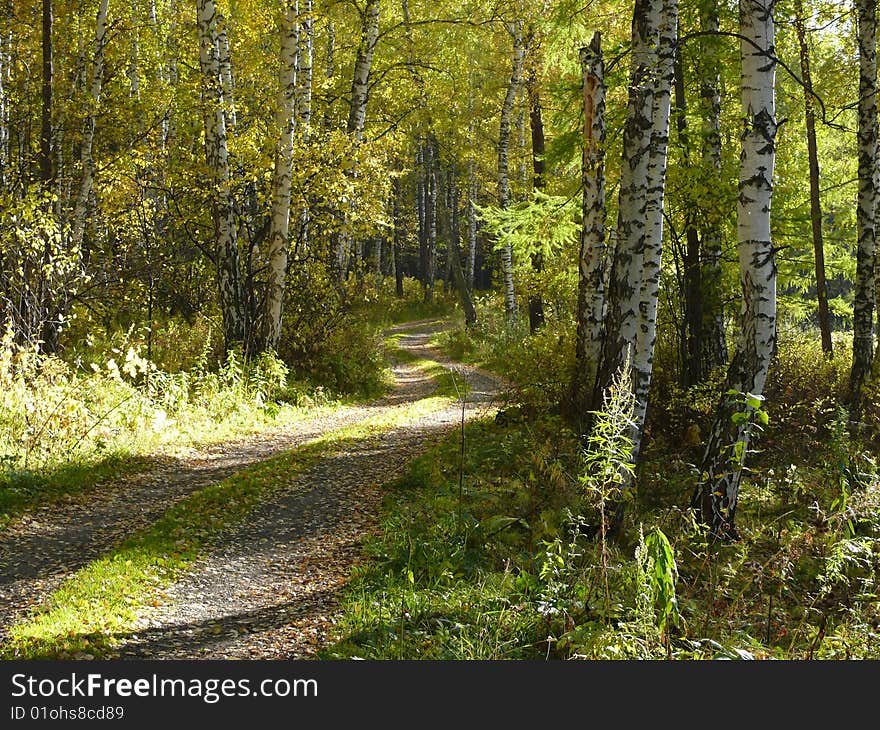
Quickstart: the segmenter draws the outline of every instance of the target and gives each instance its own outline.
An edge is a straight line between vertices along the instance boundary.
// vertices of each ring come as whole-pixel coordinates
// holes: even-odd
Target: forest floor
[[[275,488],[240,521],[227,526],[203,553],[169,584],[155,589],[126,632],[116,633],[108,657],[193,658],[298,658],[312,656],[320,648],[327,628],[333,624],[338,592],[360,555],[361,540],[375,528],[384,484],[462,421],[462,404],[453,397],[431,401],[430,408],[412,408],[437,392],[438,380],[430,371],[439,365],[467,383],[463,414],[468,420],[485,415],[503,388],[502,380],[476,368],[451,361],[429,345],[443,321],[426,320],[400,325],[389,331],[400,351],[392,358],[393,388],[386,396],[366,404],[343,406],[325,417],[309,419],[282,431],[215,445],[185,458],[169,459],[147,473],[115,481],[31,511],[10,524],[0,539],[0,640],[6,640],[13,625],[35,619],[59,587],[76,579],[77,570],[114,551],[124,539],[156,522],[175,504],[273,457],[314,442],[332,432],[361,423],[393,424],[342,443]]]

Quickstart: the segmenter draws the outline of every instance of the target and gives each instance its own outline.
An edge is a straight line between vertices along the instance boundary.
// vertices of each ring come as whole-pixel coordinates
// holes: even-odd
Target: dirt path
[[[147,656],[167,658],[233,657],[278,658],[306,656],[313,653],[332,617],[336,590],[357,554],[362,535],[373,525],[380,497],[378,488],[443,433],[460,421],[460,405],[411,420],[405,426],[371,437],[323,459],[260,506],[244,522],[224,535],[215,549],[167,591],[164,605],[144,613],[138,631],[125,642],[118,654],[123,657]],[[19,522],[0,539],[0,640],[6,628],[80,567],[113,548],[123,536],[157,519],[174,501],[272,455],[303,444],[327,432],[412,403],[433,393],[434,383],[417,368],[405,363],[394,364],[395,387],[390,394],[372,403],[341,408],[324,417],[310,419],[278,433],[220,445],[189,459],[177,460],[141,476],[38,510]],[[419,322],[397,327],[390,332],[402,334],[398,345],[420,358],[435,360],[459,372],[471,387],[465,412],[470,419],[495,399],[501,382],[468,366],[452,363],[426,344],[439,323]]]

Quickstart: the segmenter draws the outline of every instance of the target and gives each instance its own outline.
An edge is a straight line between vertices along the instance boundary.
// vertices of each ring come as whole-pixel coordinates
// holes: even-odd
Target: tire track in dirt
[[[289,659],[310,657],[320,648],[334,620],[338,595],[353,564],[359,559],[362,538],[376,527],[382,494],[380,486],[395,477],[417,456],[461,423],[461,403],[454,403],[386,432],[366,438],[327,456],[293,480],[222,537],[217,547],[164,592],[164,604],[143,613],[139,627],[117,651],[122,658],[201,659]],[[427,345],[433,329],[401,329],[400,346],[423,359],[431,359],[455,370],[469,385],[464,417],[469,420],[482,415],[494,403],[502,386],[501,380],[473,368],[454,363]],[[398,365],[395,370],[398,386],[391,398],[399,407],[431,394],[436,386],[412,365]]]
[[[461,410],[445,409],[451,412],[432,414],[394,431],[371,437],[316,465],[251,515],[212,555],[226,551],[226,567],[207,566],[201,584],[182,589],[197,597],[202,591],[204,610],[192,609],[175,618],[152,616],[153,635],[132,637],[123,653],[148,656],[155,635],[164,626],[192,626],[180,629],[222,639],[225,629],[213,619],[242,613],[242,627],[257,627],[286,615],[294,617],[318,613],[327,603],[319,599],[321,590],[332,592],[339,576],[311,579],[321,562],[320,548],[330,534],[337,534],[336,552],[324,550],[324,559],[338,565],[354,559],[359,539],[378,507],[378,485],[404,466],[437,435],[453,426]],[[0,538],[0,642],[11,627],[81,567],[111,550],[129,534],[154,522],[173,504],[258,462],[321,437],[327,433],[429,396],[435,384],[416,366],[398,362],[392,366],[396,386],[388,395],[371,403],[340,407],[327,414],[320,413],[279,431],[211,446],[185,458],[166,459],[156,468],[36,509],[13,522]],[[400,334],[399,347],[420,358],[431,359],[456,370],[471,383],[469,415],[479,403],[485,404],[496,395],[500,381],[475,369],[451,362],[427,344],[440,322],[424,321],[394,327],[388,334]],[[294,566],[290,585],[275,596],[287,596],[292,605],[279,607],[277,617],[262,616],[267,599],[243,600],[242,580],[237,591],[222,574],[242,576],[235,540],[251,542],[252,562],[262,560],[273,580],[263,579],[262,584],[278,592],[278,577]],[[224,603],[223,592],[240,597]],[[234,630],[252,635],[259,632],[242,628]],[[329,491],[319,488],[327,482],[333,486]],[[262,585],[256,578],[250,587]],[[273,524],[273,513],[281,519]]]

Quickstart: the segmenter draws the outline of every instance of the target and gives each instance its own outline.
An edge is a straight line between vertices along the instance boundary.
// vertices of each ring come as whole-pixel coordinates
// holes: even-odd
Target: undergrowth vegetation
[[[876,436],[877,393],[869,391],[864,422],[854,422],[840,404],[848,373],[847,340],[838,336],[834,360],[823,359],[817,335],[795,327],[785,330],[766,393],[769,419],[752,448],[738,512],[742,539],[733,543],[709,542],[689,507],[702,447],[724,375],[721,371],[697,388],[682,389],[670,361],[658,362],[644,455],[620,534],[605,535],[603,516],[621,500],[616,485],[629,460],[624,424],[633,403],[619,383],[595,418],[591,438],[584,444],[559,411],[573,362],[573,332],[570,322],[551,322],[535,336],[502,325],[502,307],[484,298],[477,328],[457,327],[437,338],[452,356],[482,364],[516,380],[516,406],[466,428],[463,457],[460,434],[454,434],[387,488],[383,530],[366,548],[371,559],[358,569],[346,593],[342,622],[324,657],[467,659],[558,658],[726,658],[876,658],[880,653],[880,481],[872,447]]]
[[[87,326],[88,336],[70,332],[71,344],[58,356],[45,356],[35,348],[17,345],[8,331],[0,342],[0,524],[29,505],[86,488],[104,478],[144,467],[158,452],[252,434],[309,416],[347,400],[378,397],[388,387],[389,379],[381,332],[385,326],[419,316],[435,316],[449,309],[445,299],[426,306],[415,296],[413,280],[406,281],[410,297],[400,300],[384,289],[357,310],[316,319],[299,341],[310,343],[309,347],[291,345],[281,358],[268,353],[248,361],[235,349],[223,355],[219,324],[201,315],[188,323],[171,319],[151,329],[113,330],[101,339]]]

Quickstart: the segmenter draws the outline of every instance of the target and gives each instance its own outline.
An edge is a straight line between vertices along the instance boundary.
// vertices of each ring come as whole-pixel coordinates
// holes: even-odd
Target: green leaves
[[[674,624],[678,618],[678,606],[675,583],[677,578],[677,567],[672,546],[666,535],[658,528],[654,528],[645,538],[636,553],[651,597],[656,625],[663,633],[670,621]]]
[[[490,206],[478,209],[487,231],[494,235],[496,251],[508,244],[512,245],[517,262],[530,265],[530,256],[540,254],[549,259],[565,247],[574,246],[579,239],[580,228],[575,218],[579,210],[579,200],[575,197],[554,196],[535,190],[529,200],[503,209]]]

